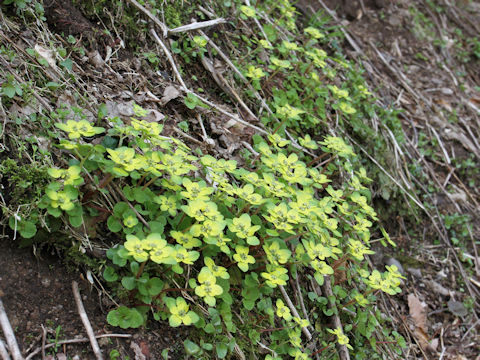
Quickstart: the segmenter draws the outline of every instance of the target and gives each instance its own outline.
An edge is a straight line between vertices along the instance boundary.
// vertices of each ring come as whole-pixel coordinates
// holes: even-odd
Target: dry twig
[[[18,346],[15,336],[4,307],[3,303],[1,299],[2,293],[0,290],[0,325],[2,329],[4,335],[10,351],[13,358],[13,360],[23,360],[23,357]]]
[[[279,285],[280,290],[290,310],[293,315],[294,316],[300,319],[301,318],[290,298],[282,285]],[[302,331],[309,341],[313,338],[310,332],[307,327],[302,327]]]
[[[73,280],[72,284],[72,288],[75,300],[80,317],[85,328],[93,350],[97,360],[103,360],[103,356],[102,354],[91,325],[82,302],[77,282]]]
[[[47,344],[45,345],[45,349],[47,349],[56,346],[68,344],[81,343],[88,342],[91,340],[87,338],[80,338],[78,339],[72,339],[59,341],[55,343]],[[103,335],[98,335],[94,337],[97,339],[108,337],[127,338],[129,338],[133,336],[129,334],[128,334],[101,334]],[[25,360],[29,360],[42,351],[42,347],[38,347],[38,348],[31,352],[25,359]]]
[[[333,292],[331,287],[330,278],[329,276],[325,276],[325,280],[323,286],[323,290],[327,298],[334,298]],[[337,346],[339,354],[340,360],[350,360],[349,352],[347,346],[337,343]],[[343,334],[343,326],[337,311],[334,311],[333,317],[334,325],[336,329],[340,329]],[[335,300],[329,302],[332,309],[336,308]]]
[[[0,339],[0,355],[2,359],[3,360],[9,360],[11,359],[8,353],[4,343],[2,339]]]
[[[186,25],[181,26],[173,29],[169,29],[168,32],[169,34],[173,33],[177,33],[195,30],[202,29],[202,28],[214,26],[219,24],[226,23],[226,20],[223,18],[219,18],[217,19],[200,22],[196,22]]]

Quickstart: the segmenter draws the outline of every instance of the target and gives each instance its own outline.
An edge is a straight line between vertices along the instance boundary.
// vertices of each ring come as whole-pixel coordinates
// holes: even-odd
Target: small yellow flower
[[[253,80],[258,80],[263,77],[267,75],[261,68],[258,68],[254,66],[249,66],[247,69],[247,71],[246,76],[252,79]]]
[[[282,43],[282,44],[287,50],[292,51],[296,51],[300,49],[300,47],[295,43],[294,43],[284,40]]]
[[[276,304],[277,309],[276,314],[277,316],[282,318],[288,321],[292,319],[292,316],[290,310],[284,303],[281,299],[277,299]]]
[[[129,234],[128,236],[127,234],[127,240],[124,245],[125,249],[127,250],[129,255],[133,256],[135,260],[139,262],[143,262],[147,260],[149,257],[149,255],[145,248],[145,243],[134,235]]]
[[[256,11],[254,7],[250,6],[242,5],[241,7],[240,5],[240,10],[245,16],[249,17],[253,17],[256,15]]]
[[[274,266],[267,265],[267,269],[270,268],[270,272],[263,272],[262,271],[261,276],[266,279],[266,283],[269,287],[274,288],[276,288],[278,284],[279,285],[286,285],[286,281],[288,280],[287,269],[279,266],[272,267]]]
[[[73,120],[67,120],[67,123],[56,123],[55,126],[64,131],[67,132],[70,139],[76,139],[85,136],[90,137],[104,132],[106,130],[101,127],[95,127],[91,125],[91,123],[86,120],[75,121]]]
[[[346,345],[348,348],[353,349],[349,343],[349,338],[344,334],[340,328],[334,329],[336,330],[327,329],[327,331],[337,336],[337,340],[339,344],[344,345]]]
[[[339,105],[340,110],[346,114],[352,114],[356,113],[356,109],[348,103],[346,102],[340,102]]]
[[[281,249],[278,241],[274,241],[268,245],[264,245],[263,248],[269,262],[275,265],[280,264],[285,264],[289,259],[291,255],[291,251],[285,248]]]
[[[350,249],[350,253],[357,259],[361,261],[362,260],[363,260],[365,255],[368,254],[374,254],[375,252],[371,250],[365,245],[360,241],[349,238],[349,243],[348,245]]]
[[[245,239],[249,237],[254,236],[254,234],[261,226],[257,225],[252,226],[251,222],[250,215],[244,213],[238,218],[233,218],[228,225],[229,230],[235,233],[240,239]]]
[[[316,28],[312,27],[308,27],[304,29],[304,32],[312,37],[312,38],[317,39],[324,38],[325,36]]]
[[[192,249],[192,248],[200,246],[202,243],[200,240],[189,233],[185,233],[178,231],[174,231],[174,230],[170,232],[170,236],[171,236],[175,239],[177,243],[184,247],[186,249]]]
[[[205,257],[204,260],[205,265],[206,265],[213,275],[218,278],[219,277],[223,279],[229,279],[230,277],[229,273],[227,272],[226,268],[225,268],[221,266],[217,266],[213,260],[209,257]]]
[[[198,276],[198,282],[201,284],[195,287],[195,294],[203,298],[206,303],[212,306],[216,305],[215,304],[215,297],[222,294],[223,290],[216,282],[216,278],[213,274],[208,267],[203,267]]]
[[[275,69],[277,68],[281,68],[288,69],[292,67],[290,61],[286,60],[282,60],[275,57],[271,57],[270,60]]]
[[[167,298],[166,300],[167,306],[171,314],[169,318],[169,322],[171,327],[177,327],[183,324],[187,326],[197,322],[199,320],[199,316],[194,312],[189,310],[189,306],[186,302],[184,298],[180,297],[175,299]]]
[[[183,247],[180,245],[176,245],[174,251],[173,256],[175,260],[179,263],[183,263],[188,265],[192,265],[198,258],[200,254],[196,251],[188,251]]]
[[[244,272],[248,271],[249,265],[250,264],[254,264],[255,260],[253,256],[249,255],[249,248],[247,247],[242,246],[238,246],[235,248],[236,252],[233,256],[233,258],[237,263],[238,267]]]

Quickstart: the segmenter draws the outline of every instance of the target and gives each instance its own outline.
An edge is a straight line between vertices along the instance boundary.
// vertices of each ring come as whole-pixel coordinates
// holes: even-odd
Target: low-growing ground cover
[[[360,48],[352,57],[342,48],[356,43],[340,25],[333,23],[328,7],[313,9],[312,4],[280,2],[204,4],[151,2],[143,7],[134,1],[71,5],[71,20],[66,18],[63,5],[55,1],[42,5],[18,1],[5,5],[7,34],[3,36],[2,60],[6,65],[1,98],[10,115],[5,123],[11,135],[5,142],[1,170],[7,192],[2,205],[13,238],[21,238],[20,244],[41,251],[55,251],[70,262],[85,268],[88,279],[109,300],[104,317],[112,327],[149,329],[156,323],[184,328],[183,346],[165,346],[154,358],[173,356],[201,358],[354,358],[409,357],[405,345],[415,338],[420,352],[437,351],[435,333],[430,337],[418,296],[408,292],[408,308],[414,322],[409,329],[399,314],[409,311],[393,297],[407,281],[404,269],[412,257],[399,254],[384,269],[381,248],[395,245],[383,227],[387,228],[405,252],[429,220],[424,236],[436,228],[447,249],[457,256],[457,272],[468,296],[450,293],[449,310],[454,303],[470,319],[475,319],[475,259],[464,258],[476,247],[469,214],[440,209],[428,194],[442,193],[436,174],[424,159],[440,162],[438,147],[450,159],[440,137],[421,133],[414,151],[424,154],[418,163],[409,152],[410,136],[401,118],[408,119],[388,97],[377,98],[367,78],[378,64],[359,61]],[[461,158],[453,161],[473,188],[476,177]],[[408,10],[417,26],[428,24],[412,3]],[[20,33],[16,25],[22,20],[32,33]],[[144,19],[149,18],[164,24],[155,30]],[[474,40],[465,40],[474,57]],[[385,59],[377,47],[369,43],[380,59]],[[127,356],[121,348],[110,357]],[[382,11],[368,15],[382,21]],[[462,54],[460,60],[468,64],[471,55]],[[452,175],[443,178],[443,193]],[[43,34],[45,39],[37,42],[32,34]],[[402,82],[410,96],[417,93]],[[179,27],[191,23],[194,29]],[[49,30],[61,33],[57,39]],[[148,344],[139,350],[147,354]]]

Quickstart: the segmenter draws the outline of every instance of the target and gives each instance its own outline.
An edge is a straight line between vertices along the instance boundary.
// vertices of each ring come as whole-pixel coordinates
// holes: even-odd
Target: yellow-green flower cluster
[[[198,259],[199,255],[198,251],[189,251],[180,245],[174,247],[168,244],[161,234],[155,233],[151,233],[146,238],[141,239],[134,235],[127,235],[127,240],[124,244],[124,246],[130,256],[132,256],[137,262],[144,262],[150,259],[152,261],[158,264],[169,264],[171,265],[179,263],[192,264]]]

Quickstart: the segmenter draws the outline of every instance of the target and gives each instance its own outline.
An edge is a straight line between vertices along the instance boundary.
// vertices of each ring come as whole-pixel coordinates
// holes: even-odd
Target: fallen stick
[[[0,355],[2,359],[3,360],[9,360],[11,359],[9,355],[5,346],[4,342],[0,339]]]
[[[334,298],[329,276],[325,276],[325,278],[323,286],[323,290],[328,300]],[[346,345],[342,345],[337,342],[337,347],[339,355],[340,360],[350,360],[349,350]],[[333,317],[335,329],[339,329],[343,332],[343,326],[339,317],[338,312],[334,312]],[[336,308],[335,300],[330,300],[330,306],[332,310]]]
[[[7,316],[1,297],[2,293],[0,291],[0,324],[3,332],[11,354],[14,360],[23,360],[23,357],[18,346],[14,333]]]
[[[301,319],[300,315],[299,314],[288,295],[282,285],[279,285],[279,288],[290,310],[293,315],[294,316],[300,319]],[[313,338],[311,334],[307,327],[302,327],[302,331],[307,338],[308,342],[309,341]]]
[[[45,349],[60,345],[69,344],[81,343],[91,341],[87,338],[80,338],[78,339],[73,339],[58,341],[55,343],[46,344]],[[103,335],[99,335],[95,336],[96,339],[108,337],[129,338],[133,336],[129,334],[101,334]],[[29,360],[42,351],[42,347],[38,347],[25,358],[25,360]]]
[[[104,360],[99,346],[93,331],[93,329],[90,323],[82,302],[80,293],[78,288],[78,284],[75,280],[72,283],[72,288],[75,300],[80,317],[85,328],[92,347],[94,353],[97,359],[98,360]]]
[[[45,360],[46,356],[45,348],[46,342],[46,338],[47,332],[45,328],[42,323],[41,327],[42,329],[42,341],[41,350],[42,360]]]
[[[219,18],[217,19],[200,22],[197,22],[186,25],[181,26],[173,29],[169,29],[168,32],[169,34],[174,33],[178,33],[188,31],[197,30],[202,28],[209,27],[219,24],[226,23],[226,20],[223,18]]]
[[[147,9],[135,0],[129,0],[129,2],[142,12],[151,20],[162,30],[162,34],[164,38],[167,37],[168,33],[169,30],[167,26],[156,17]]]

